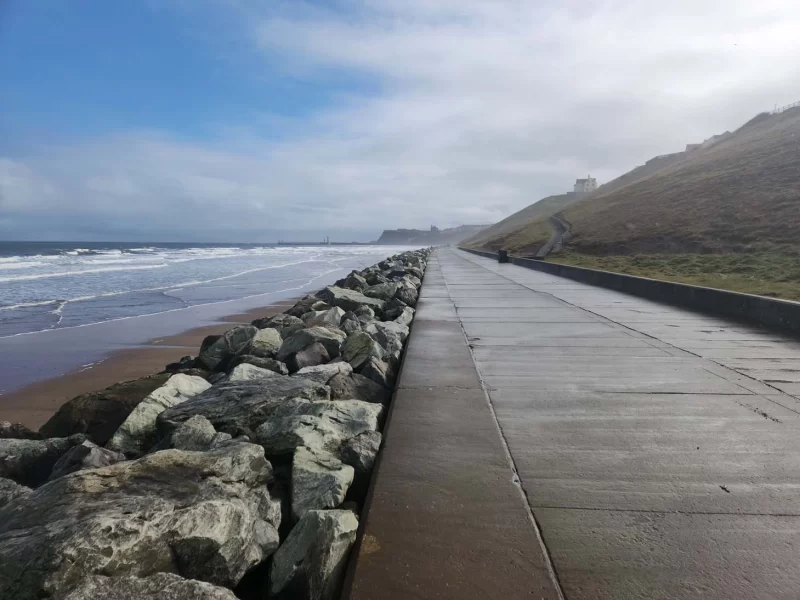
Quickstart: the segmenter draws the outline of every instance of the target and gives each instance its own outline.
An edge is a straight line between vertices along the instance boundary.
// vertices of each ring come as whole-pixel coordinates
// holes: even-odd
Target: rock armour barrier
[[[17,424],[0,423],[0,597],[6,600],[37,598],[147,599],[234,598],[329,600],[337,597],[382,436],[382,430],[430,250],[418,250],[391,257],[302,299],[284,313],[204,339],[198,355],[171,364],[160,374],[69,400],[37,433]]]
[[[618,273],[559,264],[540,260],[517,257],[511,257],[510,262],[516,265],[597,286],[611,289],[632,295],[713,315],[761,325],[784,332],[800,333],[800,302],[789,301],[705,287],[640,277]],[[497,259],[496,253],[464,248],[460,249],[485,258]]]

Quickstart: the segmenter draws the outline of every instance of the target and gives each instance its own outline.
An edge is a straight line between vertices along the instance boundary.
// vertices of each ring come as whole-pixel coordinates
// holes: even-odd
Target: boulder
[[[354,311],[363,306],[367,306],[377,313],[381,312],[385,303],[383,300],[366,296],[357,291],[330,286],[318,292],[317,296],[332,306],[337,306],[347,311]]]
[[[101,391],[88,393],[75,397],[60,407],[58,411],[38,431],[47,438],[64,437],[79,433],[85,433],[90,440],[99,445],[105,445],[135,407],[151,393],[158,388],[164,385],[171,376],[170,374],[159,374],[113,385]]]
[[[272,370],[259,367],[249,363],[241,363],[233,368],[226,380],[231,383],[253,381],[257,381],[269,378],[281,377],[283,376]]]
[[[230,434],[216,432],[211,422],[201,415],[195,415],[179,425],[172,433],[164,438],[159,444],[158,450],[172,448],[189,451],[203,451],[218,447],[233,439]]]
[[[353,481],[354,475],[354,468],[341,462],[337,457],[327,452],[319,450],[314,450],[304,447],[299,447],[294,453],[291,476],[291,506],[293,519],[298,520],[310,510],[337,508],[344,501],[346,493]]]
[[[417,299],[418,297],[418,293],[415,289],[407,287],[402,287],[398,289],[395,297],[409,306],[414,307],[416,306]]]
[[[20,423],[11,423],[7,421],[0,422],[0,439],[42,439],[43,436],[39,433],[32,430]]]
[[[347,338],[342,347],[342,358],[352,366],[355,370],[359,370],[371,357],[375,357],[379,359],[383,358],[385,352],[378,342],[371,336],[367,333],[362,331],[354,333]]]
[[[362,324],[367,324],[372,321],[376,320],[376,314],[369,306],[363,306],[358,309],[352,312],[358,319]]]
[[[383,283],[368,287],[363,293],[367,296],[385,301],[391,300],[397,292],[398,288],[397,284],[393,283]]]
[[[274,358],[283,341],[280,331],[273,328],[264,328],[258,330],[249,343],[244,352],[246,354],[264,358]]]
[[[78,434],[65,438],[52,438],[40,440],[12,439],[0,439],[0,477],[11,479],[25,486],[35,487],[45,482],[59,459],[73,447],[84,442],[87,437],[82,434]]]
[[[345,333],[348,337],[354,333],[362,330],[362,326],[361,323],[355,314],[351,312],[345,313],[345,315],[340,325],[340,327]]]
[[[324,386],[330,379],[339,374],[348,375],[353,372],[351,365],[346,362],[339,362],[337,363],[331,363],[323,365],[312,366],[303,368],[296,372],[292,377],[301,377]]]
[[[14,481],[6,478],[0,477],[0,508],[17,500],[25,497],[33,491],[29,488],[18,484]]]
[[[390,283],[389,279],[383,275],[380,271],[376,270],[372,270],[365,274],[365,278],[370,286],[377,285],[384,283]]]
[[[372,322],[364,329],[374,340],[378,342],[387,353],[393,353],[396,351],[402,351],[403,345],[409,334],[409,328],[394,321],[386,322]]]
[[[271,378],[256,382],[236,383],[221,383],[198,395],[186,402],[166,410],[159,415],[157,423],[160,434],[165,435],[171,433],[178,425],[195,415],[202,415],[210,421],[217,431],[228,433],[234,436],[245,435],[252,436],[257,427],[267,419],[277,406],[291,398],[300,398],[310,400],[328,400],[330,396],[329,388],[297,376]]]
[[[406,327],[410,326],[414,318],[415,310],[409,307],[404,307],[400,313],[393,321],[397,323]]]
[[[295,316],[287,314],[279,314],[272,317],[268,317],[263,319],[258,319],[252,322],[252,325],[260,329],[269,328],[276,329],[281,335],[282,339],[285,339],[297,331],[306,327],[305,323],[299,318]]]
[[[328,385],[331,390],[331,396],[333,400],[344,399],[352,399],[372,403],[382,404],[389,401],[390,395],[390,391],[385,387],[358,373],[352,373],[348,375],[338,375],[329,380]]]
[[[303,316],[303,320],[310,326],[330,326],[339,327],[340,324],[345,314],[345,311],[338,307],[334,307],[327,310],[317,311],[313,311]]]
[[[245,354],[238,356],[230,362],[231,369],[241,364],[250,364],[260,368],[269,370],[282,375],[288,375],[289,373],[287,366],[281,362],[271,358],[263,358]]]
[[[378,429],[383,413],[381,405],[354,400],[297,403],[288,410],[286,405],[257,429],[255,435],[255,440],[263,446],[268,457],[276,457],[293,454],[296,449],[302,446],[312,449],[336,453],[344,441],[362,432]]]
[[[164,369],[164,372],[171,373],[185,372],[187,370],[195,368],[195,359],[192,355],[187,355],[182,357],[179,361],[167,364]]]
[[[22,501],[0,508],[0,597],[8,600],[51,596],[60,597],[87,576],[97,575],[145,577],[158,572],[168,572],[233,588],[248,570],[271,555],[279,544],[280,502],[268,490],[273,471],[259,446],[239,442],[209,452],[166,450],[103,468],[75,472],[36,489]]]
[[[91,576],[84,579],[65,596],[61,600],[238,600],[233,592],[225,588],[196,580],[183,578],[171,573],[157,573],[146,577],[123,576],[119,577]]]
[[[349,552],[356,540],[358,521],[354,513],[348,510],[329,510],[321,511],[311,510],[304,515],[275,554],[270,571],[269,598],[308,600],[332,600],[337,597],[341,586]]]
[[[298,331],[284,341],[279,350],[277,356],[278,360],[285,361],[293,355],[303,350],[316,343],[320,343],[324,347],[330,358],[335,358],[339,356],[340,352],[340,346],[348,338],[341,330],[322,327],[311,327]]]
[[[100,447],[88,440],[86,440],[79,444],[74,446],[63,455],[54,465],[48,480],[53,480],[76,471],[90,469],[105,467],[126,460],[124,454],[116,452]]]
[[[258,331],[257,327],[252,326],[246,326],[234,327],[226,332],[212,343],[206,348],[201,350],[198,360],[199,363],[209,370],[215,370],[220,364],[245,350]]]
[[[290,372],[296,372],[305,368],[320,365],[328,362],[331,358],[325,346],[321,342],[316,342],[292,355],[288,356],[287,363]]]
[[[376,457],[379,451],[382,439],[381,433],[376,431],[366,431],[346,441],[342,447],[340,454],[341,459],[343,463],[354,468],[356,473],[369,475],[373,469]]]
[[[138,456],[145,452],[157,441],[156,422],[158,415],[166,409],[180,404],[211,387],[209,382],[201,378],[176,373],[163,386],[154,391],[134,409],[112,437],[106,446],[111,450],[117,451],[129,456]]]
[[[391,301],[387,302],[387,304],[383,314],[383,320],[393,320],[397,318],[407,306],[405,303],[394,297]]]
[[[414,275],[408,273],[403,277],[403,281],[409,283],[417,289],[421,286],[421,280]]]
[[[362,376],[390,390],[394,384],[394,374],[388,362],[378,359],[373,356],[362,366],[360,373]]]
[[[364,277],[363,277],[358,273],[354,271],[348,275],[345,279],[340,282],[337,282],[337,286],[353,290],[360,291],[366,289],[369,285]]]

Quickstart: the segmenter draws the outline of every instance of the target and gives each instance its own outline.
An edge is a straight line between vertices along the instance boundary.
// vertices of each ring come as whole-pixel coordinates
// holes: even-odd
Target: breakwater
[[[8,599],[37,597],[92,598],[332,598],[337,595],[350,550],[356,539],[359,515],[382,438],[381,432],[429,253],[423,250],[399,254],[347,277],[303,299],[285,313],[206,338],[197,355],[167,366],[163,373],[77,397],[63,406],[37,433],[6,422],[0,426],[0,594]]]

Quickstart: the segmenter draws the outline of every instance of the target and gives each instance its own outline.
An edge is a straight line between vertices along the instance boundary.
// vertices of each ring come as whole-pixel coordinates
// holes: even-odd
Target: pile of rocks
[[[238,597],[331,599],[338,593],[348,554],[355,541],[360,510],[381,440],[381,429],[414,311],[429,251],[421,250],[396,255],[303,299],[285,313],[205,339],[197,358],[188,357],[168,366],[164,373],[77,397],[63,406],[37,433],[10,423],[0,424],[0,597],[8,600],[39,597],[100,600],[115,598],[232,599]]]

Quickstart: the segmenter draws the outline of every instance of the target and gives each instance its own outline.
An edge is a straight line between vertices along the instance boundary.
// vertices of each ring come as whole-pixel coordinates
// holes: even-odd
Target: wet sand
[[[217,324],[196,328],[174,335],[154,339],[142,345],[112,352],[105,359],[88,367],[60,376],[37,382],[0,396],[0,421],[18,422],[36,430],[53,415],[62,404],[78,395],[103,389],[116,383],[134,379],[159,372],[169,363],[174,362],[186,355],[196,356],[201,342],[207,335],[220,334],[236,325],[249,323],[255,319],[278,314],[291,307],[296,299],[280,301],[266,307],[254,309],[243,313],[226,316]]]

